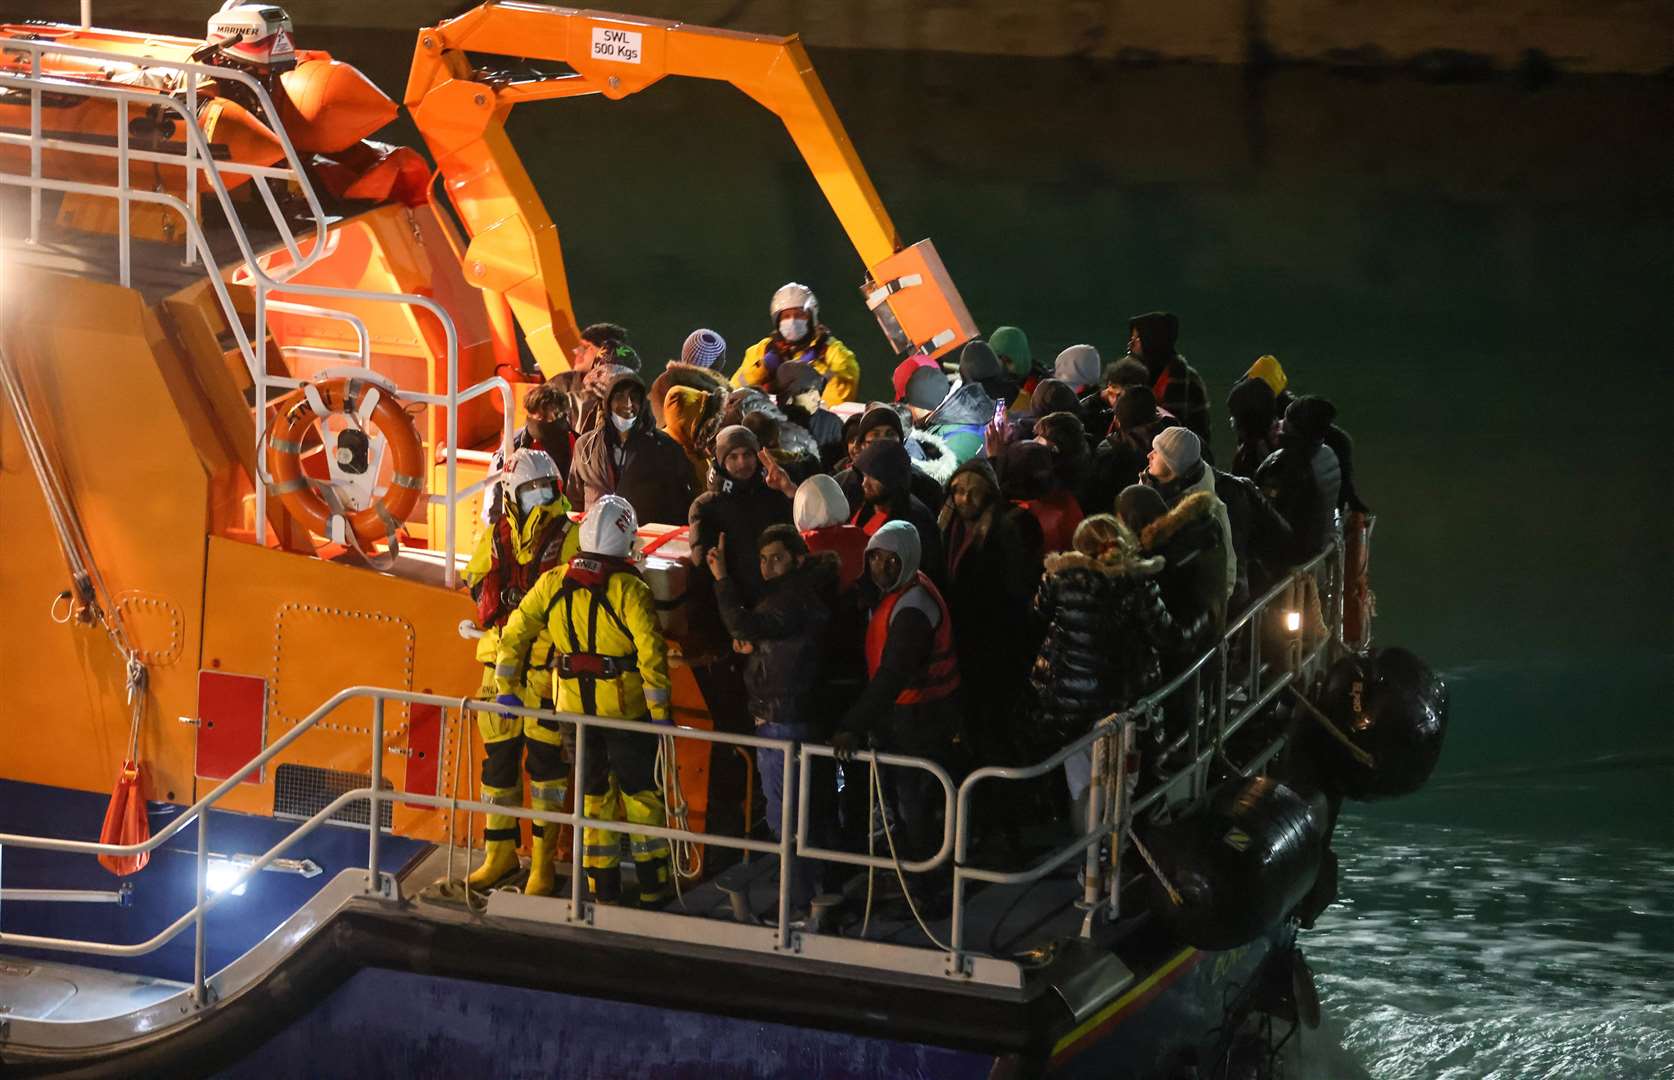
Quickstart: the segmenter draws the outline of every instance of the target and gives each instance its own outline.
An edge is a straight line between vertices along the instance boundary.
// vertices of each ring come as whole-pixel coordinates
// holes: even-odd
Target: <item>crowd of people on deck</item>
[[[892,371],[893,400],[860,402],[857,357],[821,321],[813,291],[791,282],[772,296],[771,329],[729,374],[729,345],[714,329],[694,330],[662,371],[649,381],[626,328],[605,322],[585,328],[570,370],[534,387],[470,573],[485,630],[483,695],[509,705],[667,721],[669,674],[652,601],[633,564],[635,529],[654,523],[686,527],[691,554],[684,653],[718,729],[831,745],[840,763],[864,748],[928,758],[957,776],[979,765],[1030,765],[1148,693],[1202,652],[1249,603],[1331,541],[1339,512],[1365,509],[1354,488],[1351,445],[1326,398],[1296,393],[1275,356],[1260,356],[1231,384],[1218,452],[1209,387],[1179,349],[1181,321],[1166,311],[1132,317],[1122,355],[1109,361],[1090,343],[1037,359],[1022,328],[1003,326],[939,361],[913,355]],[[923,770],[888,770],[887,790],[875,790],[868,773],[816,763],[809,815],[824,842],[864,851],[870,801],[887,799],[903,856],[921,857],[941,843],[942,788]],[[660,825],[665,811],[653,775],[654,739],[618,734],[586,749],[586,815]],[[565,797],[544,720],[485,716],[484,798],[515,802],[522,775],[507,746],[521,733],[537,807]],[[663,899],[669,879],[666,840],[632,836],[642,903]],[[612,901],[618,890],[615,835],[587,833],[585,863],[596,897]],[[472,879],[484,886],[516,866],[517,818],[490,819],[490,858]],[[757,753],[766,825],[777,837],[785,793],[778,752]],[[1054,809],[1068,816],[1089,785],[1088,759],[1070,760]],[[979,804],[981,839],[1015,847],[1012,812]],[[803,907],[819,884],[805,868],[793,891]],[[710,830],[727,831],[724,806],[711,806]],[[529,892],[550,891],[550,875],[531,873]]]

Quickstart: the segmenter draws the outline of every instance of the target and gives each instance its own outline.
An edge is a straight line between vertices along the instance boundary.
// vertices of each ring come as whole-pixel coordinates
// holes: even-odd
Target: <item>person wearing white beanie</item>
[[[793,499],[793,522],[812,552],[829,551],[837,555],[839,562],[839,587],[846,590],[858,583],[865,570],[865,553],[870,537],[859,527],[851,524],[848,499],[833,476],[821,473],[810,477],[799,485]]]

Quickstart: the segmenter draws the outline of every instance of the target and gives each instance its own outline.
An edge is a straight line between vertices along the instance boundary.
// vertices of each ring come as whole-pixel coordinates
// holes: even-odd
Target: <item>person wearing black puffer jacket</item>
[[[1256,483],[1290,525],[1294,533],[1294,556],[1299,562],[1322,550],[1333,534],[1341,491],[1341,473],[1338,457],[1324,442],[1336,410],[1322,397],[1300,396],[1287,409],[1280,427],[1279,446],[1262,464],[1254,477]]]
[[[1050,752],[1083,735],[1101,719],[1128,706],[1156,686],[1161,678],[1160,654],[1175,655],[1200,638],[1205,615],[1199,611],[1177,620],[1165,604],[1157,581],[1165,560],[1143,554],[1133,533],[1114,516],[1103,513],[1084,520],[1074,534],[1074,550],[1048,556],[1033,610],[1048,629],[1032,671],[1034,735],[1041,752]],[[1071,800],[1080,800],[1089,785],[1091,752],[1065,761]],[[1072,828],[1083,824],[1072,815]]]

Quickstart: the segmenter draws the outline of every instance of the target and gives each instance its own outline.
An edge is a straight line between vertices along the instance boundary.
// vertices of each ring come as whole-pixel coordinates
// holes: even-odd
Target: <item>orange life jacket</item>
[[[909,585],[884,596],[873,612],[867,629],[865,646],[868,677],[875,677],[882,662],[891,618],[896,604],[915,585],[925,590],[935,602],[940,617],[934,631],[933,645],[928,663],[897,696],[896,704],[908,705],[939,700],[952,694],[961,684],[953,643],[950,615],[945,601],[928,577],[920,570]]]

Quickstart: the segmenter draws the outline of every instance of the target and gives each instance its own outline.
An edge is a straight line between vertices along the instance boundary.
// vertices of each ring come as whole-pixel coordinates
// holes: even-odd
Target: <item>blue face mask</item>
[[[525,518],[537,508],[555,502],[556,494],[552,489],[543,485],[526,488],[518,493],[516,499],[520,515]]]

